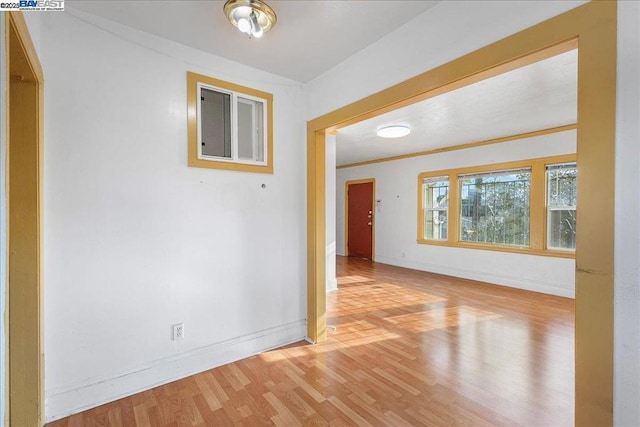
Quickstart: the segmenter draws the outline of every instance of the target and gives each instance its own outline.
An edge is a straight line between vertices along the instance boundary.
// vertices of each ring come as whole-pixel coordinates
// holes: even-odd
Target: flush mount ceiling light
[[[224,5],[224,11],[231,24],[250,37],[260,38],[264,33],[268,31],[275,25],[277,18],[274,10],[261,0],[228,0]]]
[[[397,138],[405,136],[410,134],[411,130],[409,126],[403,125],[390,125],[392,126],[387,126],[377,129],[377,136],[385,138]]]

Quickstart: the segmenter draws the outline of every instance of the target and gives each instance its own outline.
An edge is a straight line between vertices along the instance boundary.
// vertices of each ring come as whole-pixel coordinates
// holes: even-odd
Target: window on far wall
[[[575,250],[576,228],[577,187],[577,170],[576,163],[564,163],[566,164],[547,165],[546,171],[547,181],[547,248],[554,250]]]
[[[272,144],[272,95],[268,93],[188,72],[188,104],[189,166],[267,173],[273,173]]]
[[[424,178],[422,187],[424,204],[423,208],[424,212],[424,239],[431,240],[447,240],[447,224],[449,191],[449,176],[436,177]]]
[[[460,201],[461,205],[460,220],[460,241],[475,242],[501,245],[524,246],[529,246],[529,208],[531,173],[531,168],[524,169],[499,171],[459,176],[460,184]]]
[[[417,243],[424,244],[500,251],[569,258],[575,257],[576,217],[576,193],[577,171],[575,154],[522,160],[505,163],[423,172],[418,175],[418,202]]]

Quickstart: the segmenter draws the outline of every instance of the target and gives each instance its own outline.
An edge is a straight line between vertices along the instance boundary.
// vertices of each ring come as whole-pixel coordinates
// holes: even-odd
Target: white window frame
[[[200,82],[197,82],[197,107],[197,159],[231,163],[263,166],[267,165],[267,152],[268,148],[267,144],[267,109],[268,105],[266,99],[240,92],[237,92]],[[231,147],[231,158],[225,157],[205,155],[202,152],[202,128],[201,124],[202,116],[202,88],[230,95]],[[238,102],[242,102],[237,98],[241,98],[261,103],[263,107],[262,149],[263,159],[262,161],[243,159],[238,158]],[[254,135],[254,145],[253,150],[254,156],[260,143]],[[253,109],[253,120],[255,126],[255,105]]]

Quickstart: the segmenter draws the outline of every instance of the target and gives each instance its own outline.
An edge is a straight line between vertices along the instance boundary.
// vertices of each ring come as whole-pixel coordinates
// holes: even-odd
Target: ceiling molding
[[[570,124],[541,130],[503,137],[467,143],[459,145],[446,147],[389,157],[359,162],[337,166],[336,169],[341,169],[361,166],[378,163],[404,159],[446,152],[459,150],[494,144],[502,143],[520,139],[523,139],[577,129],[577,124]]]

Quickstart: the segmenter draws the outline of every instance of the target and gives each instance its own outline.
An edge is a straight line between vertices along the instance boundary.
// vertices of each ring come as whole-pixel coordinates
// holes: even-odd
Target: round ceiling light
[[[228,0],[224,5],[224,10],[225,14],[231,23],[243,33],[247,34],[250,39],[254,37],[259,38],[273,27],[277,20],[275,12],[267,4],[260,0]]]
[[[377,136],[384,138],[397,138],[405,136],[410,134],[411,130],[409,126],[403,125],[390,125],[392,126],[387,126],[377,129]]]

